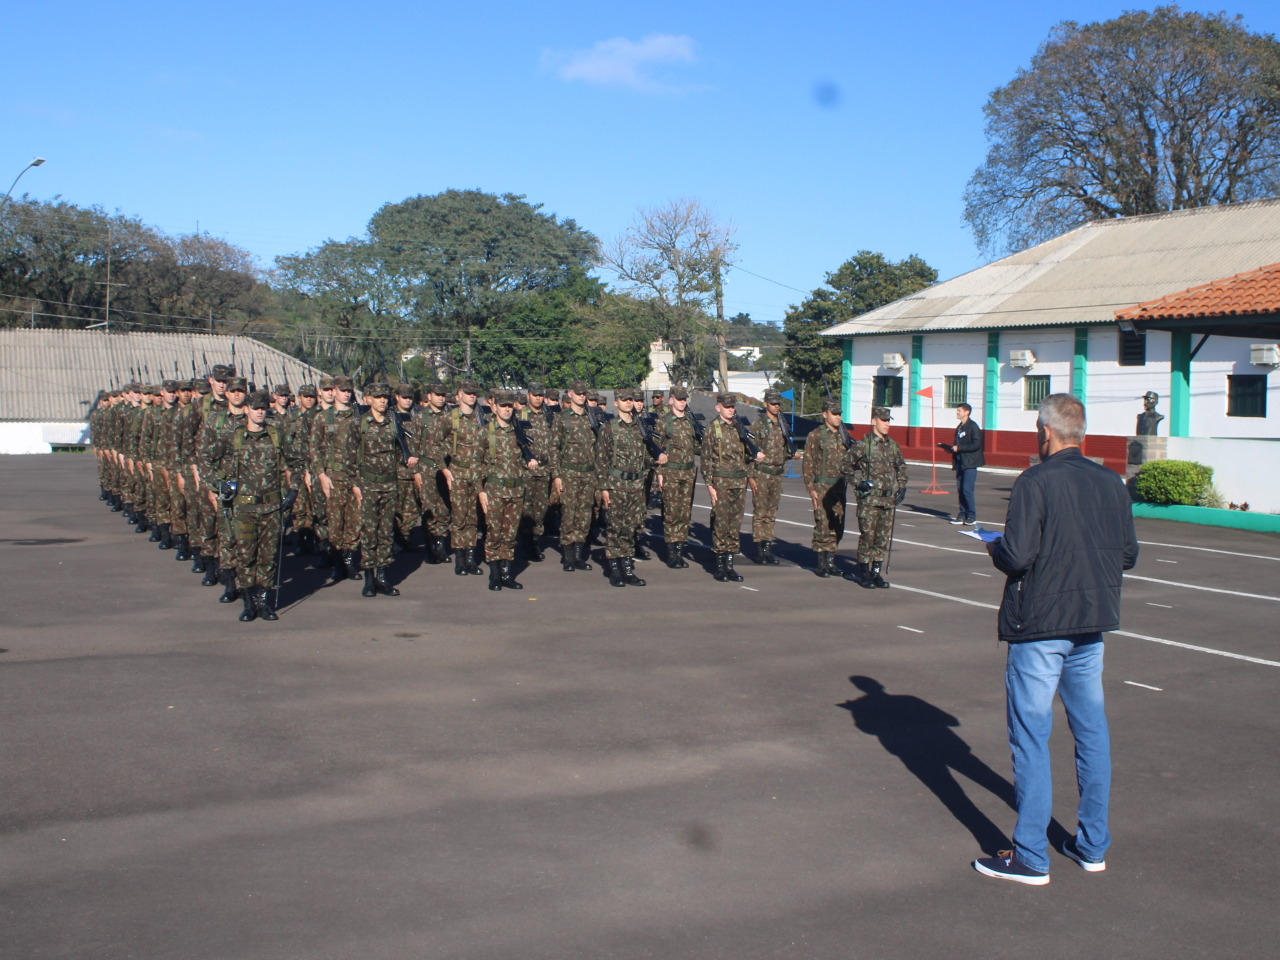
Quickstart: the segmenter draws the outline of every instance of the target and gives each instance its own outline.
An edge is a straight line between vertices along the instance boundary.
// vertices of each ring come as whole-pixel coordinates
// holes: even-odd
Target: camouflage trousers
[[[571,471],[566,471],[562,477],[561,506],[562,510],[560,540],[561,544],[585,544],[592,525],[593,511],[597,487],[597,481],[594,473]]]
[[[360,546],[363,566],[367,569],[386,567],[392,563],[392,548],[393,526],[396,510],[397,486],[395,482],[387,483],[362,483],[360,487],[362,495],[359,508],[360,522]]]
[[[145,510],[147,505],[147,492],[141,466],[135,463],[127,475],[126,492],[126,500],[134,505],[135,509],[139,511]]]
[[[662,471],[662,500],[663,538],[666,543],[682,545],[688,541],[696,477],[696,469],[686,469],[676,470],[668,468]]]
[[[196,497],[195,524],[192,534],[199,542],[199,550],[202,556],[209,558],[218,557],[218,512],[209,499],[209,491],[203,483],[194,484]]]
[[[774,530],[782,492],[782,477],[756,469],[751,501],[752,505],[752,539],[757,543],[774,540]]]
[[[545,523],[550,504],[551,482],[549,476],[534,475],[526,478],[523,497],[522,515],[531,534],[537,538],[545,534]]]
[[[887,557],[895,509],[894,505],[880,506],[858,504],[859,541],[856,559],[860,562],[883,562]]]
[[[169,522],[170,507],[168,482],[159,466],[153,466],[151,474],[147,477],[149,493],[148,499],[149,503],[148,517],[153,523],[165,523]]]
[[[418,471],[422,484],[416,489],[426,533],[432,537],[443,538],[450,535],[451,517],[447,485],[437,465],[432,461],[427,460],[425,469]]]
[[[713,482],[718,495],[717,503],[714,508],[712,524],[712,552],[735,554],[740,548],[741,526],[745,510],[745,498],[747,483],[746,478],[714,478]]]
[[[234,536],[228,558],[230,567],[235,570],[237,587],[244,589],[273,586],[276,578],[281,517],[276,504],[264,505],[239,505],[235,508],[232,524]]]
[[[632,558],[635,554],[635,540],[638,529],[643,522],[647,503],[642,482],[634,489],[610,488],[610,495],[605,550],[605,558],[610,559]]]
[[[490,560],[515,560],[515,546],[522,516],[523,492],[520,487],[494,489],[489,492],[486,519],[485,557]]]
[[[313,477],[312,484],[310,491],[310,510],[312,522],[312,528],[318,540],[328,541],[329,535],[327,500],[323,493],[318,480]]]
[[[812,532],[812,550],[816,553],[833,553],[837,548],[844,534],[846,518],[846,483],[841,481],[832,485],[816,484],[814,489],[818,496],[818,507],[814,512],[814,520]]]
[[[478,494],[479,486],[478,481],[455,477],[450,492],[450,527],[451,545],[453,549],[471,548],[477,546],[479,538]]]
[[[395,499],[395,527],[403,536],[408,537],[419,521],[423,511],[414,475],[397,477]]]
[[[361,517],[361,510],[355,499],[351,483],[346,480],[333,480],[330,493],[325,502],[328,539],[335,549],[347,551],[355,550],[359,544]]]
[[[183,475],[182,468],[174,468],[169,471],[168,493],[169,505],[169,515],[166,522],[170,523],[172,534],[187,534],[187,521],[188,503],[185,492],[185,487],[189,482]],[[178,485],[181,477],[183,486]]]
[[[299,492],[292,508],[292,523],[295,530],[310,530],[314,528],[313,504],[312,492],[302,480],[301,476],[296,475],[292,478],[294,485]]]

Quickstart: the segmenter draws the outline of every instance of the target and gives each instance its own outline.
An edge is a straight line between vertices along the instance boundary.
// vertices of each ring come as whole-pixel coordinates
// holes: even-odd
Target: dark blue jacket
[[[998,619],[999,639],[1014,642],[1116,630],[1119,626],[1122,572],[1135,566],[1138,550],[1130,497],[1118,474],[1085,458],[1077,446],[1061,450],[1024,472],[1013,484],[1004,536],[990,551],[996,566],[1008,576]]]
[[[973,469],[985,465],[983,450],[984,444],[983,430],[971,416],[963,425],[957,424],[953,445],[958,448],[953,454],[953,469],[958,470]]]

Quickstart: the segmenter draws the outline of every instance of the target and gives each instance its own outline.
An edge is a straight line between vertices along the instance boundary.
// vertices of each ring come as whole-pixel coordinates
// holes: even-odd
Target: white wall
[[[1250,346],[1253,341],[1241,338],[1211,337],[1200,350],[1192,364],[1190,387],[1191,396],[1190,435],[1202,437],[1235,438],[1280,438],[1280,369],[1255,366],[1250,362]],[[1267,418],[1227,417],[1228,374],[1245,375],[1267,375]],[[1192,335],[1192,349],[1200,339]]]
[[[88,424],[83,422],[48,423],[9,422],[0,424],[0,454],[19,454],[52,453],[52,445],[82,445],[88,443]]]
[[[1168,459],[1196,461],[1214,468],[1213,484],[1227,501],[1249,503],[1251,511],[1269,513],[1280,512],[1280,486],[1275,479],[1280,470],[1280,440],[1247,439],[1189,438],[1171,437],[1168,441]]]

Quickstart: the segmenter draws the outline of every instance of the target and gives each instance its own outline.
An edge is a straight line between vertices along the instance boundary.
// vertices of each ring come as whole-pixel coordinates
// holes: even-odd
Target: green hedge
[[[1196,462],[1173,460],[1157,460],[1142,465],[1135,478],[1135,490],[1141,500],[1148,503],[1194,506],[1198,504],[1204,494],[1211,486],[1214,468]]]

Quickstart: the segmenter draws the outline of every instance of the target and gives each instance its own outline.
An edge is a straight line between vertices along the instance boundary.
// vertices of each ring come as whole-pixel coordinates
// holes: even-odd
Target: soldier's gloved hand
[[[868,480],[862,480],[856,486],[857,495],[864,495],[871,492],[874,486],[872,482]]]
[[[280,512],[285,512],[293,505],[297,498],[299,493],[298,489],[294,488],[287,491],[281,502]]]
[[[897,489],[894,498],[895,505],[899,505],[904,501],[907,491],[907,486],[902,486]]]

